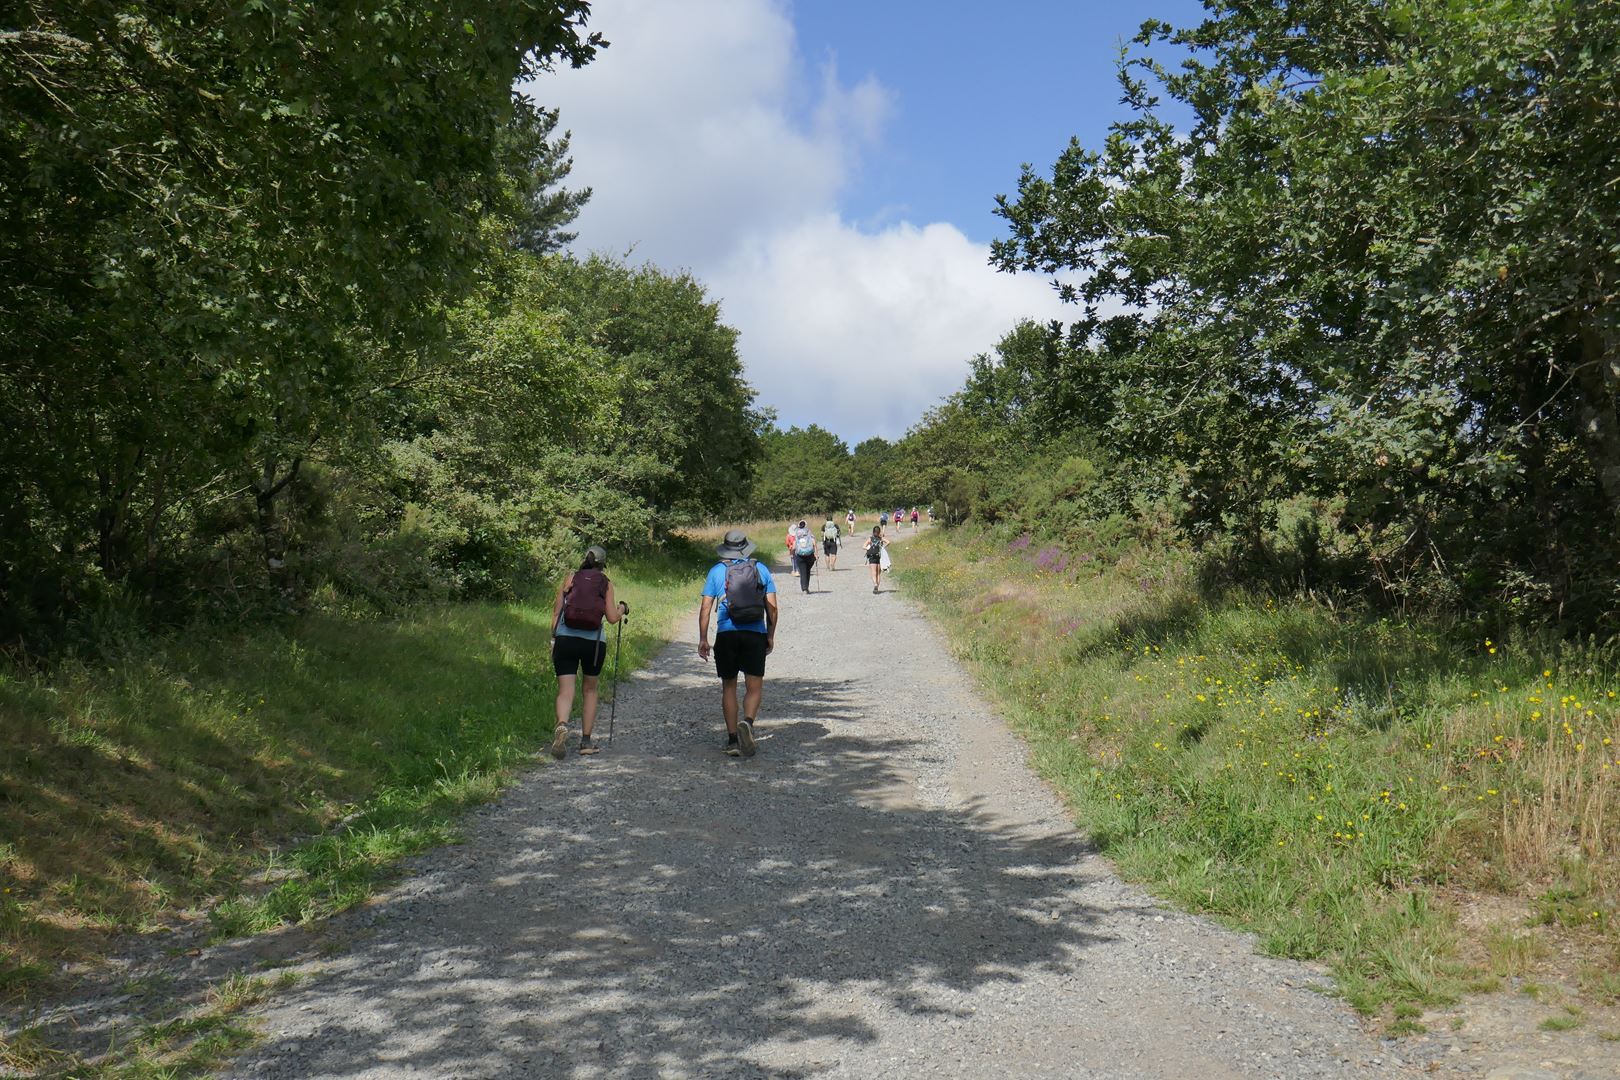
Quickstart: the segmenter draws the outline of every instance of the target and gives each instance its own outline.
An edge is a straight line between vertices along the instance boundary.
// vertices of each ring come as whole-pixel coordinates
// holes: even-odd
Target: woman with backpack
[[[889,542],[882,536],[881,526],[874,526],[871,535],[867,540],[865,546],[865,555],[870,568],[873,584],[873,594],[879,593],[879,585],[882,569],[881,565],[884,549]]]
[[[612,583],[605,574],[606,550],[599,546],[589,547],[579,569],[568,575],[559,588],[554,605],[551,651],[558,687],[555,730],[549,752],[560,761],[567,753],[568,720],[571,713],[578,674],[583,669],[582,727],[578,751],[583,756],[597,753],[600,748],[591,741],[599,699],[599,677],[607,655],[605,623],[618,623],[628,612],[628,605],[615,599]]]
[[[817,558],[815,537],[809,528],[806,520],[801,519],[793,531],[793,554],[794,564],[801,578],[801,591],[807,595],[810,591],[810,577]]]

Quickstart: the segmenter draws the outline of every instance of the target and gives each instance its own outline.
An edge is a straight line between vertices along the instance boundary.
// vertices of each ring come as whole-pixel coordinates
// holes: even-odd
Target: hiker
[[[882,535],[881,526],[874,526],[871,534],[866,541],[865,548],[866,559],[870,567],[873,584],[873,593],[878,594],[883,550],[889,542]]]
[[[766,657],[773,649],[778,619],[777,589],[768,567],[750,557],[755,547],[741,530],[729,530],[716,550],[720,559],[707,574],[698,616],[699,656],[706,661],[712,652],[722,685],[722,709],[727,730],[726,755],[752,757],[755,752],[754,726],[758,719]],[[741,719],[738,711],[737,684],[739,673],[746,677]],[[718,606],[718,618],[712,651],[709,639],[710,621]]]
[[[851,507],[846,514],[846,530],[853,539],[856,529],[856,513]]]
[[[559,588],[554,606],[551,654],[557,680],[556,723],[549,753],[559,761],[566,756],[568,728],[578,673],[583,668],[582,722],[578,753],[592,756],[599,751],[592,738],[599,698],[599,678],[607,654],[604,622],[617,624],[628,612],[628,605],[615,599],[612,583],[605,574],[606,551],[601,546],[589,547],[578,570],[568,575]]]
[[[828,561],[829,572],[835,571],[841,536],[841,532],[830,511],[822,528],[823,546],[823,552]]]
[[[888,514],[887,510],[880,511],[880,518],[879,527],[886,527],[888,523]]]
[[[910,512],[910,520],[912,529],[915,533],[919,527],[920,514],[918,508],[914,506]]]
[[[801,519],[793,532],[793,560],[801,580],[801,592],[808,594],[810,590],[810,581],[811,573],[817,558],[815,538],[805,520]]]

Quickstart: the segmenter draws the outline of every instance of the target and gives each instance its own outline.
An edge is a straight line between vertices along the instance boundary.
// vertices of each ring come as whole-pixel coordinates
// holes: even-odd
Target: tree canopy
[[[1330,508],[1331,528],[1391,596],[1459,589],[1474,602],[1613,609],[1614,524],[1620,513],[1620,308],[1620,194],[1611,181],[1620,142],[1620,4],[1536,0],[1483,4],[1263,0],[1259,3],[1214,2],[1196,27],[1147,22],[1121,64],[1122,93],[1135,112],[1095,148],[1073,142],[1045,175],[1026,166],[1015,195],[997,200],[1009,234],[993,248],[1001,269],[1047,273],[1079,312],[1067,329],[1024,327],[975,368],[958,405],[998,430],[1044,439],[1083,435],[1153,488],[1174,476],[1184,523],[1192,536],[1261,536],[1288,499],[1311,498]],[[1169,50],[1188,57],[1173,69],[1155,58]],[[1164,101],[1192,120],[1178,129]]]
[[[0,260],[0,492],[0,642],[29,647],[91,610],[117,601],[184,612],[202,603],[296,603],[327,587],[378,603],[417,593],[502,594],[537,578],[583,538],[644,538],[659,520],[733,503],[749,477],[761,422],[718,307],[690,276],[555,255],[588,192],[564,188],[571,162],[558,115],[515,91],[517,84],[558,64],[585,64],[605,42],[586,30],[586,0],[532,0],[504,5],[413,0],[218,4],[35,0],[10,10],[0,28]]]

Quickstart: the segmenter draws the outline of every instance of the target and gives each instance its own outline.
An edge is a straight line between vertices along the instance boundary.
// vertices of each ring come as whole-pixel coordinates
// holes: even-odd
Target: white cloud
[[[988,350],[1021,317],[1058,317],[1063,307],[1044,280],[995,273],[987,266],[988,250],[948,224],[899,225],[867,233],[830,214],[814,217],[745,246],[706,279],[721,298],[725,320],[741,329],[743,350],[762,400],[777,409],[784,424],[820,423],[855,441],[871,433],[893,438],[917,420],[924,410],[961,385],[969,357]]]
[[[789,13],[771,0],[603,0],[593,7],[592,27],[613,43],[590,66],[546,76],[528,89],[541,103],[561,109],[562,125],[573,132],[574,186],[589,185],[595,193],[576,224],[579,247],[693,271],[720,298],[726,319],[742,332],[740,351],[763,404],[776,408],[785,423],[819,422],[854,441],[873,433],[894,437],[960,382],[969,356],[989,349],[1018,317],[1057,315],[1060,306],[1042,281],[996,274],[986,263],[988,251],[948,224],[893,224],[876,231],[848,224],[839,214],[839,198],[857,177],[861,153],[879,140],[893,108],[893,94],[872,78],[846,86],[830,61],[814,72],[799,53]]]

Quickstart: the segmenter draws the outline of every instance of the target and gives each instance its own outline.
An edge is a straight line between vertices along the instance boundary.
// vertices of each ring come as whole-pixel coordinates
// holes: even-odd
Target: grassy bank
[[[133,646],[115,662],[62,664],[45,674],[0,673],[0,1001],[46,990],[63,960],[95,961],[122,933],[158,930],[206,914],[221,937],[313,919],[361,901],[397,859],[454,838],[457,812],[494,794],[552,732],[555,685],[548,654],[550,603],[461,605],[425,609],[393,621],[360,621],[318,616],[207,640],[193,638]],[[623,635],[623,669],[636,669],[666,641],[675,613],[692,607],[706,555],[684,546],[610,566],[619,594],[634,612]]]
[[[1557,977],[1590,1004],[1620,1001],[1620,683],[1613,650],[1338,611],[1310,601],[1199,593],[1186,555],[1129,556],[1107,568],[1033,543],[958,532],[926,535],[906,551],[901,571],[1032,746],[1038,767],[1067,795],[1081,826],[1126,874],[1176,902],[1256,930],[1270,953],[1328,962],[1350,1002],[1399,1025],[1463,992]]]

